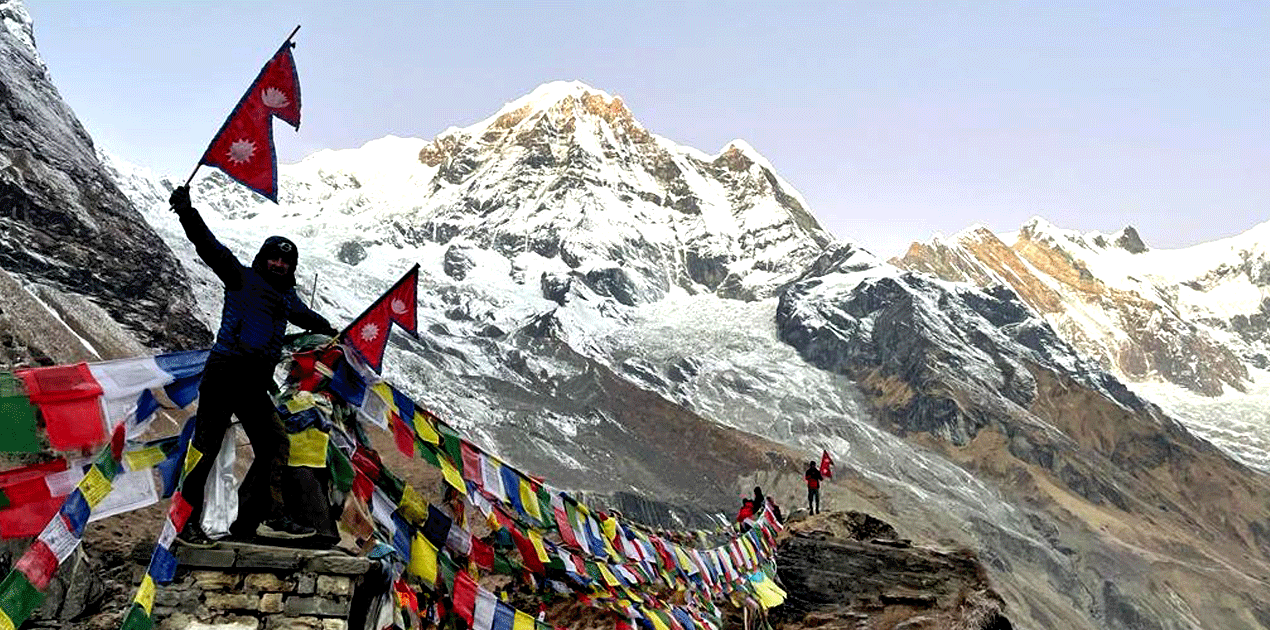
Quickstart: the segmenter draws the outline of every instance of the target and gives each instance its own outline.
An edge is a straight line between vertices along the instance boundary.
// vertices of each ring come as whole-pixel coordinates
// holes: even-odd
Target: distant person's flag
[[[835,464],[826,450],[822,451],[822,456],[819,468],[821,475],[826,479],[832,478],[832,468]]]
[[[380,372],[391,324],[396,323],[412,335],[417,335],[417,312],[416,291],[419,265],[415,264],[400,280],[348,326],[340,336],[349,346],[356,350],[376,373]]]
[[[208,147],[199,163],[218,168],[231,178],[272,201],[277,202],[277,159],[273,141],[272,120],[276,116],[298,130],[300,123],[300,88],[291,49],[295,45],[288,39],[264,67],[224,123]]]

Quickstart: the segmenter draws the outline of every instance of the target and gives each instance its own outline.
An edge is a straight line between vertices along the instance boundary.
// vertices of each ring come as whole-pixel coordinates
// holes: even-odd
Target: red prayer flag
[[[573,531],[570,525],[566,511],[561,507],[553,507],[553,511],[560,535],[563,541],[572,548],[579,548],[579,544]]]
[[[411,428],[395,413],[392,416],[392,427],[397,448],[408,457],[413,457],[414,453],[414,434]]]
[[[525,568],[537,575],[541,575],[545,573],[545,568],[539,558],[535,547],[532,542],[515,527],[510,527],[509,530],[513,537],[515,544],[521,555]]]
[[[455,580],[451,600],[454,607],[454,611],[462,617],[470,627],[474,621],[474,610],[478,585],[466,571],[458,571]]]
[[[834,464],[826,449],[822,453],[822,458],[820,463],[819,470],[822,476],[827,479],[832,478],[832,468]]]
[[[50,521],[59,511],[65,501],[65,497],[54,497],[41,500],[37,500],[5,509],[0,511],[0,538],[6,539],[32,537],[40,534]]]
[[[38,406],[43,417],[51,446],[57,451],[87,451],[106,442],[105,420],[99,400],[103,390],[92,375],[86,363],[19,370],[16,374],[22,378],[31,401]]]
[[[44,541],[37,539],[18,561],[14,568],[24,574],[34,587],[42,591],[46,589],[59,565],[58,559]]]
[[[479,451],[466,440],[461,440],[460,445],[463,469],[462,472],[464,478],[474,482],[480,487],[484,486],[482,467],[480,462]]]
[[[291,51],[293,44],[288,40],[266,64],[224,123],[209,145],[199,163],[217,167],[228,176],[272,201],[277,202],[277,168],[272,129],[272,118],[278,117],[298,130],[300,122],[300,87]]]
[[[173,524],[176,531],[181,531],[185,525],[192,512],[192,507],[183,497],[182,492],[178,491],[171,497],[169,508],[169,519]]]
[[[490,545],[473,536],[471,542],[470,559],[480,567],[487,570],[491,570],[494,566],[495,556],[493,549]]]
[[[355,349],[376,373],[380,372],[391,324],[395,323],[412,335],[417,335],[417,281],[419,265],[416,264],[391,288],[380,297],[361,315],[352,322],[340,336],[348,345]]]

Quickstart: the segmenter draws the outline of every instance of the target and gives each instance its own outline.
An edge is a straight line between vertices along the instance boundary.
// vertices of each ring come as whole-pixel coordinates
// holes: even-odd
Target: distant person
[[[755,512],[755,505],[752,499],[746,496],[743,500],[742,506],[736,517],[736,523],[742,523],[753,516]]]
[[[332,336],[338,334],[328,321],[305,305],[296,293],[294,272],[299,257],[295,243],[281,236],[267,238],[249,267],[242,264],[228,248],[217,240],[191,203],[189,189],[183,185],[172,192],[170,203],[197,254],[225,285],[220,326],[201,379],[195,429],[186,458],[197,457],[184,480],[181,493],[193,509],[177,539],[188,546],[206,548],[216,545],[201,528],[205,484],[233,415],[237,417],[251,444],[255,458],[239,491],[241,501],[238,519],[232,529],[267,538],[296,539],[314,537],[315,529],[292,522],[285,511],[280,477],[289,455],[289,442],[283,423],[278,417],[270,391],[276,388],[272,374],[278,362],[288,321],[308,330]]]
[[[808,509],[810,515],[818,514],[820,511],[819,487],[823,477],[819,469],[814,461],[809,461],[807,469],[805,473],[805,479],[807,486],[807,491]]]
[[[771,510],[777,521],[783,523],[783,516],[780,508],[776,501],[766,497],[762,492],[761,487],[756,486],[754,489],[754,499],[756,507],[756,513],[760,513],[764,510]]]

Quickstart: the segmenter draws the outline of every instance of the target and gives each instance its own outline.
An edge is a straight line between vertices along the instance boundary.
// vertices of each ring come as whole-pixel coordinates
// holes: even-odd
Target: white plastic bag
[[[238,497],[237,490],[239,481],[235,474],[235,467],[238,438],[241,430],[235,423],[226,431],[212,470],[207,479],[205,491],[205,503],[202,518],[202,525],[209,538],[216,539],[227,536],[238,512]]]

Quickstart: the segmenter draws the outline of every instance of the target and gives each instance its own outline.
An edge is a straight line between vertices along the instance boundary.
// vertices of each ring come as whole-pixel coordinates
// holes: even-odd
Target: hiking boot
[[[210,549],[215,547],[219,544],[214,540],[210,539],[200,525],[190,523],[176,537],[177,541],[183,545],[188,547],[200,549]]]
[[[310,538],[316,534],[316,529],[298,524],[285,517],[264,521],[256,529],[256,535],[263,538],[292,540]]]

